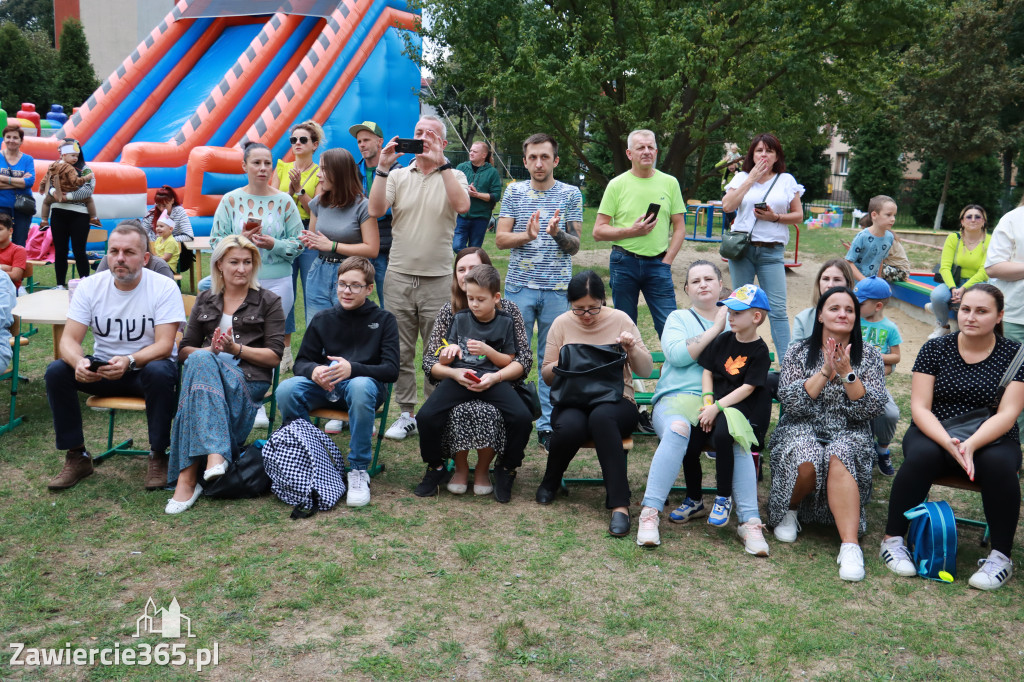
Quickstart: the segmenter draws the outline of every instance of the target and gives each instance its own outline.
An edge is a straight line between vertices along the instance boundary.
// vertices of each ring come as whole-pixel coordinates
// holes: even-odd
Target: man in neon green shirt
[[[657,334],[661,336],[667,316],[677,308],[671,266],[685,238],[684,214],[685,206],[677,179],[654,168],[658,149],[654,133],[649,130],[634,130],[627,138],[627,155],[632,165],[630,170],[612,179],[607,187],[599,207],[593,234],[595,241],[614,241],[610,258],[610,283],[614,306],[623,311],[636,323],[639,292],[643,293],[651,312]],[[657,212],[647,215],[650,204],[658,204]]]

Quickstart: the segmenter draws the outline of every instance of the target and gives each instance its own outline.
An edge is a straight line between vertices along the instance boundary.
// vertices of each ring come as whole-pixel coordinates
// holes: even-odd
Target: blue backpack
[[[955,517],[949,504],[944,501],[923,503],[903,513],[911,522],[909,532],[909,542],[913,560],[918,573],[922,577],[940,581],[939,573],[945,571],[955,578],[956,574],[957,536]]]

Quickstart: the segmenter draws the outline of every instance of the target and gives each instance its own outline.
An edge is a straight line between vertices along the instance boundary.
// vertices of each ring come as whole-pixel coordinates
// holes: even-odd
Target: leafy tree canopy
[[[55,45],[54,32],[55,25],[53,0],[1,0],[0,5],[0,22],[9,21],[23,30],[40,31],[47,35],[51,47]]]
[[[709,147],[707,153],[717,157],[722,142],[732,139],[743,147],[753,133],[771,129],[786,143],[806,139],[845,114],[860,116],[862,111],[845,105],[850,96],[873,102],[891,73],[893,56],[887,49],[911,38],[933,13],[930,0],[724,0],[680,3],[663,0],[525,0],[519,3],[502,0],[421,0],[428,21],[422,35],[440,48],[424,52],[423,61],[441,80],[456,66],[468,101],[494,101],[491,123],[502,138],[520,139],[541,129],[557,136],[564,147],[562,157],[576,156],[588,167],[588,183],[601,184],[630,167],[623,148],[629,130],[648,127],[658,134],[661,168],[680,178],[690,158]],[[704,178],[699,175],[690,184],[697,186]]]
[[[968,204],[975,203],[983,206],[988,216],[990,229],[994,226],[1001,214],[999,203],[1001,189],[999,160],[994,153],[971,161],[959,163],[952,166],[947,199],[949,210],[944,212],[940,228],[951,230],[958,229],[960,210]],[[910,210],[916,222],[926,225],[933,221],[941,197],[946,174],[946,161],[928,158],[921,166],[922,178],[917,182],[913,192],[914,203]],[[907,207],[900,206],[901,211]]]
[[[898,127],[891,113],[884,111],[880,111],[857,131],[851,145],[851,161],[846,186],[855,205],[865,211],[871,197],[878,195],[898,196],[903,176],[903,165]]]

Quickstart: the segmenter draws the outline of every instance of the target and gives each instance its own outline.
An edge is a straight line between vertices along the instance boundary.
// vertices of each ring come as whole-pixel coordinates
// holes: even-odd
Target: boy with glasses
[[[281,383],[277,390],[277,401],[285,423],[308,416],[311,411],[321,408],[346,410],[349,414],[351,434],[348,459],[347,506],[365,506],[370,500],[368,468],[372,459],[372,438],[374,414],[385,398],[384,384],[396,382],[399,365],[399,339],[395,316],[367,299],[374,287],[375,268],[367,258],[349,256],[339,267],[337,289],[339,304],[330,309],[319,312],[308,325],[294,365],[295,376]]]

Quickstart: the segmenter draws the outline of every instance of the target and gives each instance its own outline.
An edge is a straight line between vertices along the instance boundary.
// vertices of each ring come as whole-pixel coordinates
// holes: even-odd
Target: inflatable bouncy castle
[[[348,126],[368,119],[378,122],[386,136],[411,136],[419,113],[420,72],[406,51],[419,49],[416,14],[401,0],[310,0],[299,3],[277,0],[180,0],[164,20],[52,137],[26,137],[22,149],[36,159],[37,179],[58,156],[59,139],[71,136],[81,141],[85,158],[97,176],[95,200],[100,219],[112,221],[143,215],[157,187],[171,185],[182,199],[197,235],[208,235],[212,215],[223,193],[246,183],[241,171],[241,143],[259,140],[271,148],[275,159],[290,160],[289,131],[294,124],[311,118],[322,124],[328,141],[318,149],[343,146],[360,158]]]

